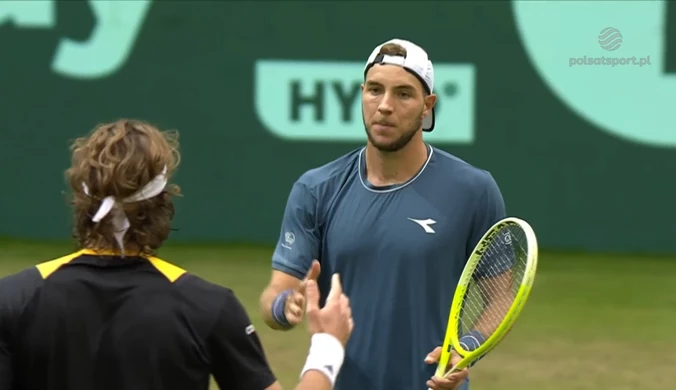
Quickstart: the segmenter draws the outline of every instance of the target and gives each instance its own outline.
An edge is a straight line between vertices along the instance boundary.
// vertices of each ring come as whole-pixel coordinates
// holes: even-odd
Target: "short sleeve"
[[[315,213],[317,204],[316,197],[304,183],[297,180],[294,184],[288,197],[281,225],[280,236],[273,254],[272,263],[273,269],[287,273],[300,279],[304,278],[313,260],[319,258],[320,244],[320,235]]]
[[[211,365],[211,372],[221,389],[244,390],[262,390],[272,385],[276,380],[267,360],[260,340],[242,304],[232,292],[228,292],[224,306],[207,341]]]
[[[499,188],[492,175],[487,173],[488,178],[485,182],[482,194],[477,203],[477,207],[475,211],[475,218],[467,249],[467,255],[469,256],[483,236],[495,223],[506,217],[505,205],[503,197]],[[485,252],[485,259],[481,262],[476,272],[477,277],[491,277],[499,275],[511,268],[513,261],[513,252],[509,240],[504,239],[508,237],[500,237]]]

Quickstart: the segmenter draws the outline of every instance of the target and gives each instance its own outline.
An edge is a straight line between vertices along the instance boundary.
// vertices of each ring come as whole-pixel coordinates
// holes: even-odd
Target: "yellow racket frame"
[[[464,369],[478,358],[484,355],[500,343],[504,337],[509,331],[520,314],[530,294],[534,281],[537,268],[538,256],[538,246],[536,236],[531,226],[524,220],[514,217],[507,217],[494,224],[484,235],[474,249],[467,263],[459,280],[453,299],[441,354],[435,376],[444,378],[456,371]],[[498,328],[480,347],[473,351],[465,351],[460,344],[458,331],[463,299],[471,281],[474,272],[484,252],[488,247],[497,233],[504,227],[518,225],[524,231],[527,241],[527,262],[521,285],[510,308]],[[463,358],[458,364],[446,371],[453,349]]]

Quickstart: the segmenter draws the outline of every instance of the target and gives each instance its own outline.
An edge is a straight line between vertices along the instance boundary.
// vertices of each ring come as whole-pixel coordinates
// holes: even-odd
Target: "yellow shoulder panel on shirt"
[[[187,271],[177,266],[155,257],[149,257],[148,259],[154,267],[166,277],[170,282],[174,282],[181,276],[187,272]]]
[[[43,279],[46,279],[63,265],[68,263],[74,259],[82,255],[84,251],[79,251],[69,255],[56,259],[49,261],[36,265],[36,267],[41,275]]]

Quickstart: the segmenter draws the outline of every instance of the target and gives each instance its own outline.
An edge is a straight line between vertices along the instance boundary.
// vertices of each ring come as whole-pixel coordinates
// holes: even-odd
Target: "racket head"
[[[494,224],[481,238],[471,254],[460,278],[453,299],[441,354],[435,375],[439,377],[446,377],[452,372],[466,368],[489,352],[502,340],[512,327],[522,310],[530,294],[537,270],[538,248],[536,236],[531,226],[524,220],[514,217],[507,217]],[[491,262],[495,260],[502,261],[503,268],[491,276],[499,277],[508,271],[513,292],[500,297],[502,309],[492,320],[494,324],[493,329],[482,344],[474,350],[466,350],[460,341],[463,327],[468,329],[468,320],[462,316],[476,302],[477,298],[468,294],[477,294],[477,289],[481,290],[483,296],[487,292],[492,292],[490,283],[480,289],[478,280],[491,280],[485,277],[491,275],[492,268],[486,268],[487,260],[492,256]],[[461,361],[449,370],[447,369],[453,349],[462,357]],[[506,252],[513,262],[512,266],[505,269],[507,259]],[[474,312],[475,320],[482,314]]]

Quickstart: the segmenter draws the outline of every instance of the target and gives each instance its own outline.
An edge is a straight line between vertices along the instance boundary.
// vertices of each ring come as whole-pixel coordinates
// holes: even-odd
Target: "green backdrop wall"
[[[358,89],[363,63],[374,46],[392,37],[409,38],[426,48],[436,65],[439,106],[437,129],[427,141],[493,173],[501,186],[510,214],[524,217],[534,225],[544,247],[605,251],[676,252],[673,223],[676,212],[676,5],[665,2],[526,2],[322,1],[276,2],[196,1],[74,2],[1,2],[0,6],[0,235],[46,239],[69,236],[69,212],[64,201],[63,171],[68,165],[68,142],[101,122],[124,117],[140,118],[181,132],[184,162],[176,179],[186,195],[178,201],[176,240],[196,240],[273,242],[277,236],[283,207],[292,182],[303,172],[362,145],[365,139],[361,122]]]

